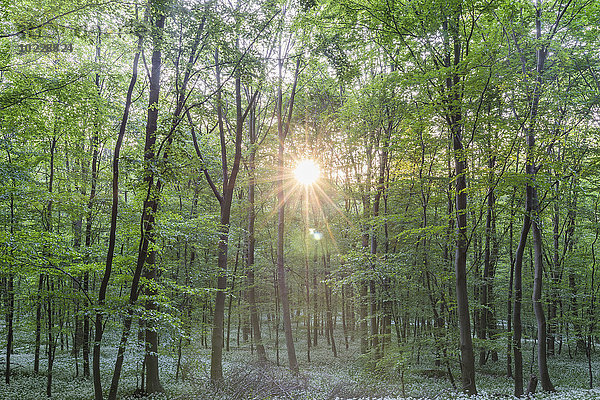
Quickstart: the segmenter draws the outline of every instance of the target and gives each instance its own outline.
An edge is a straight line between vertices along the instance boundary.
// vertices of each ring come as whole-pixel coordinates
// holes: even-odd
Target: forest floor
[[[392,350],[389,357],[376,366],[370,364],[368,358],[359,354],[358,341],[350,342],[349,349],[344,348],[343,338],[337,338],[338,356],[334,358],[331,349],[327,344],[322,336],[318,347],[311,349],[311,363],[307,361],[305,337],[296,339],[296,348],[301,374],[296,377],[289,373],[284,342],[280,343],[280,365],[275,362],[276,356],[272,350],[275,346],[268,346],[269,364],[261,365],[254,361],[257,355],[250,355],[250,346],[234,347],[229,353],[224,353],[225,361],[224,365],[225,383],[221,388],[216,389],[207,386],[209,369],[209,352],[205,349],[196,350],[206,361],[196,372],[201,373],[192,381],[204,383],[201,389],[180,394],[180,399],[212,398],[225,400],[234,399],[298,399],[330,400],[339,399],[390,400],[413,399],[465,399],[469,397],[453,388],[444,367],[435,367],[431,350],[410,345],[405,354]],[[553,393],[539,393],[529,398],[555,400],[600,399],[600,357],[595,361],[592,357],[592,374],[596,389],[589,390],[588,362],[584,355],[570,357],[565,349],[562,354],[550,358],[550,374],[557,391]],[[507,378],[506,359],[500,355],[500,360],[481,366],[477,365],[477,386],[480,394],[470,398],[479,400],[513,398],[513,378]],[[531,351],[533,341],[524,345],[524,375],[528,377],[538,369]],[[456,384],[460,384],[459,364],[456,360],[451,363]],[[396,362],[404,357],[405,363]]]
[[[389,400],[412,399],[464,399],[468,397],[454,389],[444,368],[434,366],[430,350],[411,346],[402,353],[394,352],[377,367],[369,364],[368,358],[358,355],[358,339],[346,349],[341,337],[337,338],[338,356],[334,358],[330,347],[320,335],[319,345],[311,350],[311,363],[307,361],[306,338],[297,336],[296,349],[301,373],[294,377],[288,370],[285,343],[280,337],[279,365],[277,365],[273,339],[266,341],[269,362],[259,365],[247,342],[240,346],[232,339],[231,351],[224,353],[224,382],[219,388],[209,384],[210,350],[197,345],[198,340],[184,349],[179,377],[176,381],[177,350],[173,347],[160,354],[161,379],[167,394],[150,397],[156,399],[202,400],[207,399],[223,400],[310,399],[320,400],[349,399],[380,399]],[[535,394],[534,399],[563,400],[600,399],[600,355],[593,354],[592,366],[594,385],[597,389],[588,390],[589,380],[587,359],[582,354],[571,359],[564,348],[562,354],[549,358],[550,374],[558,392]],[[0,382],[0,399],[13,400],[29,400],[46,398],[46,373],[33,374],[33,355],[26,351],[30,346],[17,348],[13,357],[14,369],[10,386]],[[72,353],[58,349],[53,374],[53,399],[80,400],[93,398],[93,386],[90,379],[80,376],[75,378],[75,363]],[[485,400],[489,399],[512,398],[513,380],[506,377],[506,360],[501,356],[499,361],[477,367],[477,386],[480,394],[472,399]],[[136,388],[140,388],[141,351],[134,346],[129,352],[120,383],[121,400],[136,399]],[[113,349],[105,345],[102,360],[103,388],[108,389],[115,353]],[[530,345],[526,343],[524,357],[525,377],[535,372]],[[454,377],[459,384],[458,364],[455,359],[452,363]],[[41,360],[40,371],[46,371],[45,360]]]

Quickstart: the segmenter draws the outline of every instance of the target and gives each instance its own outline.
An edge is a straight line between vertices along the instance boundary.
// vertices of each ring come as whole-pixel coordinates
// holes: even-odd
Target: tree
[[[283,67],[284,59],[282,55],[280,43],[278,61],[279,83],[277,90],[277,101],[276,105],[277,113],[277,131],[279,143],[277,157],[277,213],[278,217],[277,221],[277,279],[283,315],[284,330],[290,370],[295,374],[299,372],[294,343],[291,322],[288,293],[285,276],[284,257],[285,208],[286,199],[284,191],[284,182],[285,178],[284,167],[284,146],[285,140],[289,131],[293,111],[296,88],[300,66],[300,57],[297,57],[292,88],[288,105],[288,116],[283,115],[283,93],[282,89],[283,81]]]
[[[531,228],[533,237],[534,259],[534,281],[532,299],[537,325],[537,351],[539,379],[545,391],[555,391],[550,380],[547,363],[547,325],[542,303],[543,264],[543,241],[541,227],[541,211],[536,178],[539,168],[536,135],[539,129],[539,115],[546,73],[546,65],[550,51],[550,45],[561,27],[563,18],[569,12],[568,21],[572,21],[582,9],[569,0],[558,9],[554,20],[546,34],[542,34],[542,3],[536,0],[534,13],[535,41],[533,46],[529,46],[513,27],[511,36],[520,59],[520,67],[526,92],[526,108],[523,134],[526,141],[525,171],[527,176],[525,213],[521,235],[515,258],[515,295],[514,318],[515,374],[515,395],[519,396],[523,394],[522,380],[521,331],[521,317],[520,313],[522,293],[522,260],[526,239]],[[535,51],[533,72],[530,69],[530,51]]]
[[[115,365],[109,396],[110,400],[116,399],[118,387],[124,355],[133,317],[133,307],[138,300],[140,279],[143,275],[150,285],[157,279],[157,267],[155,263],[156,252],[155,221],[162,187],[162,183],[157,174],[155,167],[159,160],[159,152],[157,148],[157,138],[159,103],[159,97],[161,82],[162,51],[165,22],[169,13],[171,5],[170,0],[155,0],[150,3],[151,12],[150,17],[152,29],[152,37],[153,47],[148,109],[147,114],[144,153],[145,168],[143,181],[145,186],[146,194],[143,204],[138,257],[129,296],[129,309],[125,318],[123,331]],[[146,392],[153,393],[164,391],[160,382],[159,377],[157,332],[152,328],[152,322],[147,322],[146,337],[146,350],[144,362],[146,370]],[[154,301],[150,298],[146,303],[146,307],[149,311],[155,309]],[[151,296],[157,293],[150,287],[145,287],[145,294]],[[167,148],[162,155],[167,158]]]
[[[116,239],[119,196],[119,163],[120,153],[125,134],[131,106],[133,93],[137,81],[138,73],[138,66],[143,40],[143,36],[139,34],[136,50],[133,61],[131,77],[127,91],[125,105],[113,156],[112,171],[112,198],[109,242],[107,252],[105,268],[98,294],[98,306],[101,307],[105,306],[106,295],[112,271]],[[103,395],[101,381],[100,356],[100,351],[101,343],[104,331],[103,318],[103,310],[96,311],[92,369],[93,371],[94,392],[95,400],[103,400]]]
[[[248,222],[247,245],[246,272],[248,288],[248,298],[250,313],[251,324],[253,331],[253,338],[256,348],[259,361],[263,362],[267,361],[266,353],[262,338],[258,311],[256,302],[255,261],[255,245],[256,241],[255,230],[256,213],[255,204],[256,178],[256,154],[259,143],[259,127],[257,123],[257,109],[256,105],[259,103],[260,93],[256,95],[256,100],[252,105],[249,111],[248,119],[249,125],[249,146],[250,146],[247,164],[248,164]],[[255,96],[251,91],[248,94],[251,98]]]

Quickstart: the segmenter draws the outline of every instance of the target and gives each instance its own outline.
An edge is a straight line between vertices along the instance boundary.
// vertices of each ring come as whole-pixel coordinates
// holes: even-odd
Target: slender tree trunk
[[[556,335],[558,327],[557,315],[559,298],[558,291],[558,285],[562,274],[560,271],[561,265],[559,251],[559,240],[560,236],[559,232],[560,214],[559,206],[557,201],[554,205],[552,221],[553,229],[553,251],[552,268],[549,273],[551,285],[549,295],[549,301],[547,307],[548,318],[547,341],[546,347],[548,355],[554,355],[555,351]],[[559,182],[556,183],[555,193],[558,194],[559,188]]]
[[[493,309],[494,305],[492,297],[493,286],[493,282],[495,274],[495,268],[497,249],[495,236],[496,232],[495,218],[496,218],[494,210],[495,209],[494,172],[496,157],[490,154],[488,165],[489,169],[487,205],[484,256],[483,286],[481,296],[483,309],[481,315],[481,339],[490,338],[493,333],[492,327],[496,325]],[[481,350],[480,354],[479,365],[485,364],[487,359],[485,350]]]
[[[133,91],[137,80],[138,70],[138,65],[143,39],[141,35],[138,39],[137,50],[134,56],[132,74],[127,93],[125,107],[121,122],[113,157],[112,194],[111,221],[109,236],[109,242],[103,278],[99,289],[98,300],[99,307],[103,306],[105,302],[108,285],[112,271],[112,265],[116,243],[116,236],[119,196],[119,163],[120,151],[123,141],[125,133],[132,101]],[[103,395],[101,382],[100,353],[101,343],[104,330],[102,310],[96,313],[94,342],[92,366],[95,400],[103,400]]]
[[[376,360],[381,358],[381,354],[379,342],[378,315],[377,293],[375,281],[370,279],[369,284],[370,322],[370,333],[372,346],[373,356]],[[327,287],[325,289],[327,292]]]
[[[477,394],[475,379],[475,372],[468,299],[467,274],[466,266],[468,241],[467,234],[467,186],[466,179],[467,165],[462,138],[462,113],[461,106],[462,102],[461,79],[456,71],[447,78],[446,85],[449,94],[448,115],[454,154],[456,184],[456,219],[457,223],[455,268],[457,305],[460,333],[461,368],[462,390],[471,395]],[[461,39],[459,33],[459,20],[460,12],[456,11],[450,20],[445,23],[445,30],[452,37],[453,47],[447,54],[446,64],[455,68],[459,65],[461,58]]]
[[[274,284],[275,306],[275,316],[274,320],[275,330],[275,339],[276,361],[276,365],[280,367],[279,352],[279,332],[280,316],[279,312],[280,308],[280,301],[278,285],[277,278],[277,271],[275,271],[274,276]]]
[[[570,308],[571,306],[570,316],[574,322],[573,321],[573,326],[576,340],[575,353],[577,353],[581,351],[585,351],[585,341],[583,335],[583,328],[578,321],[581,321],[578,314],[580,311],[580,306],[578,300],[578,295],[576,279],[574,271],[570,270],[568,276],[568,282],[570,291],[571,303]]]
[[[592,259],[591,268],[591,282],[590,289],[591,287],[590,305],[588,309],[588,316],[591,323],[589,324],[586,351],[588,362],[589,388],[593,389],[593,380],[592,357],[591,353],[592,349],[593,333],[597,324],[595,319],[596,313],[595,302],[596,304],[596,293],[594,290],[595,286],[596,268],[597,263],[596,258],[595,246],[599,238],[598,219],[598,202],[599,198],[597,197],[594,203],[594,215],[595,237],[590,247]]]
[[[152,24],[154,28],[152,61],[150,81],[149,104],[147,112],[146,133],[144,151],[145,170],[144,179],[145,188],[147,192],[143,205],[140,229],[140,240],[137,263],[132,282],[129,299],[129,307],[125,320],[109,394],[109,400],[116,400],[118,387],[124,356],[133,318],[133,308],[139,296],[139,288],[140,278],[143,273],[151,278],[156,277],[156,266],[154,262],[155,226],[155,218],[162,184],[160,180],[156,180],[151,164],[155,162],[157,157],[155,148],[158,124],[158,106],[162,60],[161,48],[162,40],[162,34],[169,4],[169,0],[156,0],[152,5]],[[150,353],[158,346],[156,334],[151,332],[146,337],[146,391],[150,393],[163,391],[159,380],[158,359],[158,352]],[[146,293],[152,296],[152,290]],[[146,303],[152,308],[153,304]]]
[[[238,266],[239,264],[240,243],[238,241],[238,246],[236,252],[232,282],[229,292],[228,301],[227,330],[226,351],[230,352],[230,335],[231,325],[232,303],[235,291],[235,284]],[[238,306],[238,315],[241,315],[241,311]],[[237,344],[239,347],[239,334],[238,336]],[[241,299],[241,292],[239,298],[237,299]],[[239,319],[241,323],[241,316]],[[240,323],[237,327],[239,328]]]
[[[249,177],[248,192],[248,244],[246,261],[247,265],[246,274],[248,286],[248,298],[251,324],[253,333],[252,338],[257,351],[258,360],[261,362],[267,362],[266,352],[262,340],[260,322],[256,301],[255,278],[255,245],[256,241],[255,234],[255,228],[256,212],[255,208],[256,172],[256,165],[255,161],[256,151],[256,144],[258,139],[256,121],[256,103],[251,106],[248,116],[249,120],[249,139],[251,151],[248,157],[248,173]]]
[[[87,205],[85,240],[85,244],[88,251],[92,244],[93,207],[94,207],[97,187],[99,164],[99,136],[100,134],[99,111],[97,108],[94,123],[94,130],[91,141],[92,155],[91,184],[90,194]],[[90,377],[90,364],[89,359],[90,341],[89,337],[90,333],[90,319],[86,313],[83,317],[83,339],[82,343],[83,357],[83,373],[84,377]],[[96,48],[96,63],[100,63],[100,43],[101,33],[100,26],[98,26]],[[89,272],[85,271],[83,279],[84,290],[86,294],[89,289]],[[95,73],[95,84],[98,97],[101,90],[100,73]]]
[[[217,261],[219,273],[217,280],[217,287],[213,323],[211,347],[211,381],[215,382],[222,381],[223,377],[222,370],[222,353],[224,341],[224,322],[225,292],[227,288],[227,258],[229,227],[233,197],[236,181],[240,166],[242,155],[243,125],[246,117],[255,100],[258,92],[251,98],[246,110],[242,110],[241,97],[241,79],[240,72],[236,70],[235,85],[236,119],[234,144],[235,150],[231,172],[228,171],[228,166],[226,146],[226,140],[221,94],[221,74],[218,51],[215,51],[215,70],[218,89],[216,93],[218,123],[221,148],[222,194],[218,193],[216,188],[207,170],[203,170],[214,194],[220,203],[220,229]],[[196,143],[196,153],[201,157]]]
[[[463,390],[470,394],[476,394],[474,362],[469,315],[468,295],[466,269],[467,253],[466,221],[467,207],[466,180],[465,174],[466,170],[466,162],[461,159],[465,156],[456,154],[456,183],[457,236],[457,245],[455,261],[456,287],[458,318],[459,317],[461,351],[462,359],[461,365]],[[455,146],[455,151],[462,153],[462,146],[461,141],[458,136],[455,136],[454,140]]]
[[[369,228],[368,222],[370,219],[370,189],[371,179],[372,157],[372,145],[368,142],[365,147],[367,162],[367,171],[365,181],[361,183],[359,179],[359,185],[361,185],[361,193],[363,212],[363,221],[361,241],[362,250],[366,253],[370,251],[369,247],[370,243]],[[369,317],[368,311],[370,283],[367,280],[359,281],[359,300],[360,326],[361,344],[360,348],[361,354],[366,354],[369,350],[369,334],[367,321]],[[375,325],[373,319],[374,315],[373,310],[371,313],[371,326]],[[360,174],[357,170],[357,176],[360,177]]]
[[[47,370],[47,378],[46,391],[47,397],[51,397],[52,381],[55,342],[54,344],[52,315],[53,311],[52,302],[52,293],[50,283],[50,276],[46,274],[46,304],[48,333],[47,356],[48,361]],[[51,196],[53,192],[55,152],[58,137],[54,136],[51,143],[50,156],[50,172],[48,184],[48,191]],[[53,199],[49,198],[46,209],[46,232],[52,232],[53,228],[52,214],[53,210]],[[56,121],[55,123],[55,134],[56,132]],[[40,281],[42,288],[44,284]]]
[[[151,138],[152,145],[156,144],[156,134],[158,127],[158,105],[160,86],[162,59],[163,34],[164,24],[170,10],[171,0],[163,0],[155,5],[156,19],[156,31],[153,36],[154,48],[152,58],[152,68],[146,136]],[[167,135],[162,156],[164,165],[167,165],[170,149],[176,129],[181,121],[186,100],[189,94],[187,89],[193,66],[197,58],[196,54],[204,27],[205,17],[203,17],[200,23],[190,50],[188,61],[184,69],[184,75],[180,85],[177,89],[177,99],[170,130]],[[158,335],[155,327],[156,319],[152,318],[146,320],[145,329],[146,351],[145,359],[146,381],[146,392],[151,394],[164,391],[159,379],[158,346]],[[148,253],[146,257],[147,268],[143,271],[145,276],[150,282],[156,282],[158,278],[158,268],[155,263],[156,253],[154,246],[146,249]],[[154,298],[157,294],[156,288],[151,284],[143,287],[144,291],[148,298],[146,302],[146,309],[150,311],[151,316],[159,308]],[[161,179],[156,179],[155,194],[149,191],[152,213],[156,212],[160,199],[162,184]],[[150,241],[154,245],[154,220],[152,215],[152,223],[148,225],[147,233]],[[158,150],[149,147],[149,156],[158,156]],[[148,181],[151,190],[154,178],[153,171]]]
[[[37,300],[36,307],[36,318],[35,337],[34,360],[34,372],[39,374],[40,352],[41,341],[41,337],[42,305],[41,303],[42,299],[42,293],[44,281],[44,275],[39,273],[38,282]]]
[[[213,317],[213,325],[211,337],[211,369],[210,376],[212,382],[218,382],[223,380],[222,365],[222,356],[224,341],[224,325],[225,292],[227,288],[227,260],[229,224],[230,212],[232,200],[232,194],[228,189],[227,162],[225,150],[224,139],[225,134],[223,124],[220,83],[220,67],[218,55],[218,50],[215,53],[216,77],[218,90],[217,91],[217,107],[218,119],[221,142],[223,182],[222,183],[222,196],[218,198],[220,202],[220,226],[218,250],[217,262],[218,266],[217,289],[215,297],[215,305]]]
[[[99,153],[99,134],[96,126],[91,140],[92,156],[91,183],[91,187],[90,194],[87,205],[86,226],[85,237],[85,247],[89,250],[92,244],[93,207],[95,202],[97,184],[99,161],[98,163]],[[83,373],[84,377],[90,377],[89,348],[90,319],[86,314],[83,317],[83,339],[82,343],[83,361]],[[87,293],[89,289],[89,272],[85,271],[83,277],[83,290]],[[99,77],[96,78],[98,81]]]
[[[332,293],[331,288],[327,285],[325,285],[326,307],[326,311],[327,325],[326,329],[328,330],[331,343],[332,352],[334,357],[337,357],[337,349],[335,340],[334,335],[334,326],[332,306]],[[329,259],[329,254],[323,255],[323,259],[324,265],[326,272],[326,277],[329,277],[329,265],[328,267]]]
[[[522,330],[521,312],[522,302],[522,271],[523,257],[529,231],[531,226],[529,212],[526,212],[518,246],[516,252],[514,263],[514,289],[513,330],[514,371],[514,380],[515,384],[514,391],[514,396],[518,397],[523,395],[523,362],[521,346]]]
[[[378,246],[378,231],[377,220],[379,216],[380,204],[381,197],[383,193],[385,181],[385,173],[388,157],[388,147],[389,135],[391,135],[391,127],[385,133],[381,145],[379,161],[379,173],[377,177],[377,185],[373,201],[373,209],[372,213],[373,223],[371,228],[370,245],[370,253],[373,258],[374,263],[377,256]],[[376,288],[375,281],[371,280],[369,284],[371,297],[371,332],[374,355],[375,359],[380,359],[382,355],[380,345],[378,317],[378,298]]]
[[[5,382],[7,385],[10,384],[11,362],[11,356],[13,345],[13,340],[14,332],[13,334],[14,306],[14,279],[12,271],[10,271],[7,281],[7,294],[8,298],[7,303],[7,320],[8,324],[7,331],[6,357],[5,376]]]
[[[147,318],[145,321],[145,347],[146,351],[144,361],[146,376],[146,386],[145,391],[149,393],[165,392],[160,382],[159,376],[158,343],[158,333],[156,327],[156,320],[153,318]],[[143,274],[144,278],[150,282],[156,282],[158,278],[158,269],[156,266],[156,250],[150,250],[146,258],[147,268]],[[157,290],[152,287],[144,287],[144,292],[148,299],[145,304],[146,311],[151,315],[155,314],[158,309],[158,307],[154,298],[157,294]]]
[[[153,4],[155,14],[153,24],[156,30],[153,35],[153,46],[149,96],[149,103],[147,112],[146,133],[145,161],[150,164],[155,163],[159,150],[155,148],[158,128],[159,98],[161,81],[163,32],[170,0],[161,0]],[[156,178],[151,165],[147,165],[149,199],[148,200],[150,212],[146,221],[145,231],[141,234],[148,238],[148,246],[139,259],[143,259],[141,266],[143,276],[150,282],[150,285],[143,285],[143,290],[148,299],[145,306],[152,316],[157,307],[153,297],[157,294],[151,282],[156,282],[158,277],[158,267],[155,262],[156,255],[155,244],[155,216],[160,198],[162,182]],[[149,317],[146,321],[145,341],[146,393],[164,392],[159,377],[158,352],[158,336],[155,327],[156,320]],[[165,149],[163,156],[166,160],[168,149]]]
[[[515,260],[513,254],[513,220],[511,217],[509,224],[509,243],[510,263],[509,284],[508,288],[507,311],[507,330],[510,334],[512,331],[512,319],[513,315],[512,311],[513,303],[513,287],[515,271]],[[513,377],[512,366],[512,351],[513,345],[512,334],[508,339],[507,343],[506,356],[507,377]],[[512,198],[511,200],[511,210],[512,208]]]
[[[279,69],[279,82],[277,106],[278,131],[279,145],[277,161],[278,169],[277,190],[278,212],[277,265],[279,290],[283,315],[284,329],[289,366],[291,371],[295,374],[299,372],[292,332],[288,293],[288,289],[286,284],[284,258],[285,210],[284,177],[284,142],[288,132],[292,114],[297,80],[300,63],[300,59],[297,60],[294,82],[291,97],[289,103],[289,115],[284,123],[282,109],[283,111],[282,88],[282,73],[283,61],[280,54]]]
[[[541,300],[543,276],[543,270],[542,261],[543,257],[542,248],[542,235],[538,224],[539,214],[539,203],[535,181],[537,170],[534,157],[535,145],[535,129],[537,121],[538,106],[541,95],[542,76],[548,51],[544,46],[536,51],[536,71],[537,75],[534,89],[532,95],[532,101],[530,115],[530,125],[526,132],[527,146],[526,171],[529,179],[526,189],[527,202],[531,211],[531,220],[533,235],[534,261],[534,281],[532,298],[538,331],[538,371],[543,390],[548,391],[555,391],[548,374],[546,350],[546,321]],[[536,14],[536,38],[541,40],[541,10],[538,3]]]
[[[349,347],[348,334],[348,319],[347,315],[348,315],[346,300],[346,296],[347,286],[344,284],[342,284],[341,291],[341,296],[342,306],[341,304],[342,312],[342,324],[344,338],[345,348],[347,351]]]
[[[543,390],[548,391],[555,391],[550,380],[547,365],[546,342],[546,320],[541,302],[543,274],[542,234],[540,228],[539,202],[535,180],[538,169],[535,157],[536,150],[535,135],[537,129],[539,105],[543,89],[545,65],[549,52],[549,46],[560,25],[560,21],[572,3],[571,1],[563,5],[556,15],[556,19],[549,29],[546,37],[542,37],[542,9],[543,5],[540,0],[535,0],[535,7],[536,11],[535,18],[535,33],[536,45],[534,78],[530,79],[531,73],[528,69],[528,59],[520,46],[518,38],[514,36],[515,45],[520,54],[522,67],[523,81],[529,84],[527,96],[527,106],[529,107],[528,124],[524,132],[527,144],[526,173],[528,180],[526,187],[526,193],[527,213],[533,228],[534,268],[534,284],[532,298],[538,331],[537,341],[538,351],[538,371]]]
[[[543,308],[541,301],[543,273],[542,258],[542,236],[536,220],[532,221],[533,235],[534,257],[534,281],[532,299],[538,330],[537,350],[539,379],[542,385],[543,391],[555,391],[554,387],[551,382],[549,375],[547,363],[546,344],[546,321]]]
[[[39,372],[41,338],[42,310],[42,292],[44,288],[44,274],[40,274],[38,280],[38,289],[36,311],[35,347],[34,354],[34,372],[37,373]],[[57,141],[57,137],[53,136],[50,146],[50,168],[48,182],[48,193],[52,194],[53,190],[54,172],[54,164],[55,150]],[[52,231],[52,197],[48,201],[43,217],[43,227],[45,231],[50,232]],[[55,133],[56,131],[56,121],[55,123]],[[47,297],[50,294],[46,294]]]
[[[304,219],[303,223],[304,227],[304,235],[303,242],[304,246],[305,286],[306,302],[305,321],[307,336],[307,362],[311,361],[310,353],[312,344],[311,335],[311,322],[310,307],[309,270],[309,248],[308,244],[309,230],[309,222],[308,218],[309,214],[308,199],[308,187],[305,187],[303,194],[303,215]]]
[[[48,335],[47,357],[48,357],[47,373],[47,377],[46,392],[47,397],[52,397],[52,391],[53,368],[56,344],[54,336],[53,315],[53,304],[52,300],[53,286],[51,288],[50,279],[49,275],[46,280],[47,292],[48,293],[47,300],[47,313]]]
[[[316,254],[317,250],[315,247],[315,260],[313,264],[314,267],[313,272],[313,333],[312,337],[313,341],[313,347],[317,347],[318,343],[318,284],[316,266],[317,268]]]
[[[299,372],[292,332],[291,319],[289,305],[288,291],[285,278],[284,255],[284,226],[285,198],[283,186],[284,184],[284,175],[283,170],[284,166],[283,157],[284,152],[283,137],[280,141],[278,156],[278,180],[277,184],[278,188],[277,192],[278,210],[278,235],[277,258],[277,264],[279,291],[283,315],[284,330],[290,370],[295,374]]]
[[[6,313],[7,327],[7,333],[5,375],[5,382],[8,386],[10,384],[11,364],[11,357],[13,346],[14,330],[13,326],[14,316],[14,307],[15,303],[14,298],[14,274],[12,265],[10,263],[7,281],[7,309]],[[14,235],[15,221],[15,215],[14,192],[10,193],[10,232],[11,236]],[[13,191],[16,189],[16,183],[14,177],[12,180],[12,187]],[[12,164],[11,156],[9,151],[7,151],[9,164]]]
[[[260,324],[256,302],[255,279],[255,221],[256,217],[255,206],[255,189],[256,185],[255,176],[255,153],[253,150],[248,159],[249,177],[248,200],[249,204],[248,219],[248,244],[247,267],[248,295],[251,322],[253,333],[253,339],[259,361],[263,362],[267,361],[266,352],[262,340]],[[256,142],[256,134],[255,117],[254,112],[255,108],[253,106],[250,117],[251,131],[250,143],[253,149]]]
[[[573,250],[573,237],[575,229],[575,221],[577,210],[577,192],[575,192],[567,213],[567,226],[564,239],[563,260],[566,253]],[[577,290],[578,286],[576,280],[575,271],[571,268],[568,274],[568,280],[571,293],[571,317],[573,321],[577,321],[578,315],[580,308]],[[577,323],[575,323],[575,331],[577,343],[576,350],[587,351],[587,346],[583,335],[585,330]],[[577,182],[576,181],[572,183],[573,190],[576,191]],[[559,304],[561,304],[559,300],[557,300],[557,308]],[[592,289],[595,285],[591,285]],[[595,295],[592,292],[592,297]]]

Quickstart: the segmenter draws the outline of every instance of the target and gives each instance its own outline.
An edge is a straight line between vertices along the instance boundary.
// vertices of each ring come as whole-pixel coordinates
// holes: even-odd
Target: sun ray
[[[338,190],[325,175],[317,163],[312,159],[292,156],[291,163],[294,169],[287,167],[283,174],[283,185],[284,195],[283,204],[276,204],[263,221],[265,226],[276,217],[278,207],[282,205],[289,209],[286,213],[300,211],[306,224],[312,219],[315,224],[319,219],[322,225],[320,230],[321,239],[328,239],[335,253],[341,251],[340,244],[336,238],[336,227],[331,220],[334,216],[341,217],[343,221],[353,228],[357,225],[350,219],[342,207],[335,200]],[[278,181],[280,175],[276,175],[269,178],[259,180],[263,183],[274,183]],[[302,198],[306,198],[311,205],[312,212],[308,207],[301,206]],[[277,190],[275,186],[271,191],[275,197]],[[331,209],[329,213],[325,208]]]

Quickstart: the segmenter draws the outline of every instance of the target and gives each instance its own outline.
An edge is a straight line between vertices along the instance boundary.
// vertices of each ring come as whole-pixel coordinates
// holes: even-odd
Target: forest
[[[600,399],[600,182],[600,0],[0,0],[0,399],[371,399]]]

